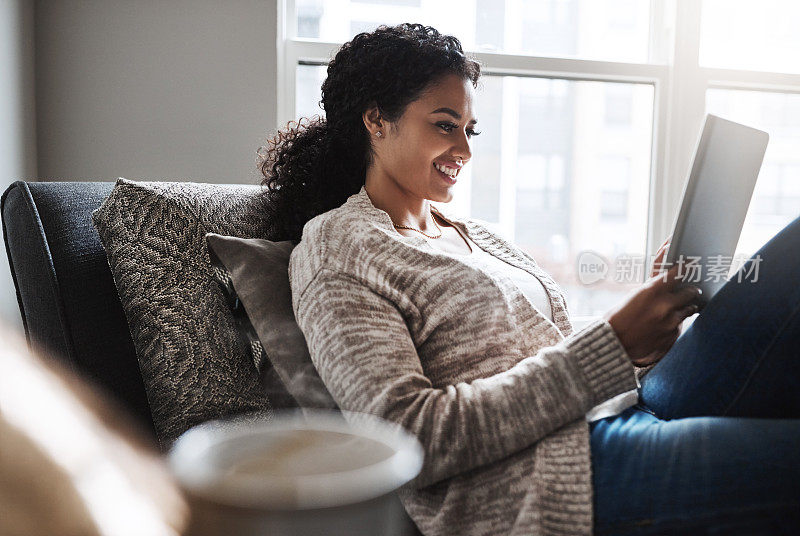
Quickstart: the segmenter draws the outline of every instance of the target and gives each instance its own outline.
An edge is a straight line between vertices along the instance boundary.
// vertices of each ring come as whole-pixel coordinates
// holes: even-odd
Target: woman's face
[[[461,169],[471,158],[470,139],[475,134],[476,122],[473,111],[474,91],[471,81],[450,73],[425,90],[420,98],[410,103],[400,118],[395,122],[381,121],[384,125],[382,136],[378,138],[372,136],[375,153],[374,165],[378,167],[379,175],[393,182],[409,196],[440,202],[448,202],[453,198],[452,189],[458,180]]]

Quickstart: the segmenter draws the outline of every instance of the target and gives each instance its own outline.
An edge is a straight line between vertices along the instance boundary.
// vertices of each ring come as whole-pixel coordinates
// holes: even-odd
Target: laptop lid
[[[667,268],[680,261],[682,265],[679,272],[685,275],[683,281],[678,287],[689,285],[701,287],[703,293],[698,304],[700,310],[727,281],[727,276],[765,153],[769,137],[766,132],[712,115],[708,114],[697,145],[693,162],[684,187],[681,206],[674,225],[671,241],[666,256]]]

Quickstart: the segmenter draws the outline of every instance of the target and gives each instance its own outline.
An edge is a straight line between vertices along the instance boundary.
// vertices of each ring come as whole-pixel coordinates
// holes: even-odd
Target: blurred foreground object
[[[153,445],[147,443],[131,419],[117,407],[53,360],[45,360],[31,353],[21,335],[0,324],[0,484],[0,535],[176,535],[182,533],[187,522],[188,510],[180,491]]]
[[[395,491],[415,478],[422,467],[423,451],[417,439],[399,426],[372,415],[326,410],[308,410],[304,412],[298,409],[211,421],[190,429],[177,440],[169,455],[169,464],[184,488],[192,506],[192,521],[186,535],[208,536],[217,534],[303,536],[403,536],[417,533]]]

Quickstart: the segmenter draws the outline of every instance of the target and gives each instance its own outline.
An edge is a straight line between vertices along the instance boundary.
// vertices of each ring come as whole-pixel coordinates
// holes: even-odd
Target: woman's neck
[[[365,183],[365,189],[373,205],[378,208],[388,213],[394,224],[399,225],[411,226],[424,232],[434,228],[429,202],[427,199],[418,197],[404,189],[400,188],[395,182],[387,179],[383,180],[371,179],[369,173]]]

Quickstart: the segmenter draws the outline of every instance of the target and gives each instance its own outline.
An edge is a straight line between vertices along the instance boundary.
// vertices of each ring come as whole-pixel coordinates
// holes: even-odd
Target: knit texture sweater
[[[500,277],[504,275],[510,277],[516,285],[541,314],[549,320],[553,319],[548,296],[546,290],[539,280],[529,273],[485,252],[466,236],[460,233],[472,250],[470,254],[460,254],[448,253],[484,271],[495,271],[505,272]],[[631,390],[608,400],[591,409],[586,415],[586,419],[590,422],[618,414],[639,402],[639,395],[637,390]]]
[[[425,456],[420,474],[397,492],[405,508],[424,535],[591,535],[593,514],[589,426],[584,416],[592,407],[638,386],[637,371],[609,323],[602,318],[573,333],[562,290],[530,256],[477,220],[457,218],[444,209],[431,208],[458,228],[485,251],[539,278],[548,293],[553,319],[542,316],[507,275],[482,271],[434,248],[423,238],[398,234],[388,213],[374,206],[364,187],[339,207],[309,220],[289,260],[293,310],[319,375],[341,409],[376,415],[403,426],[421,441]]]

